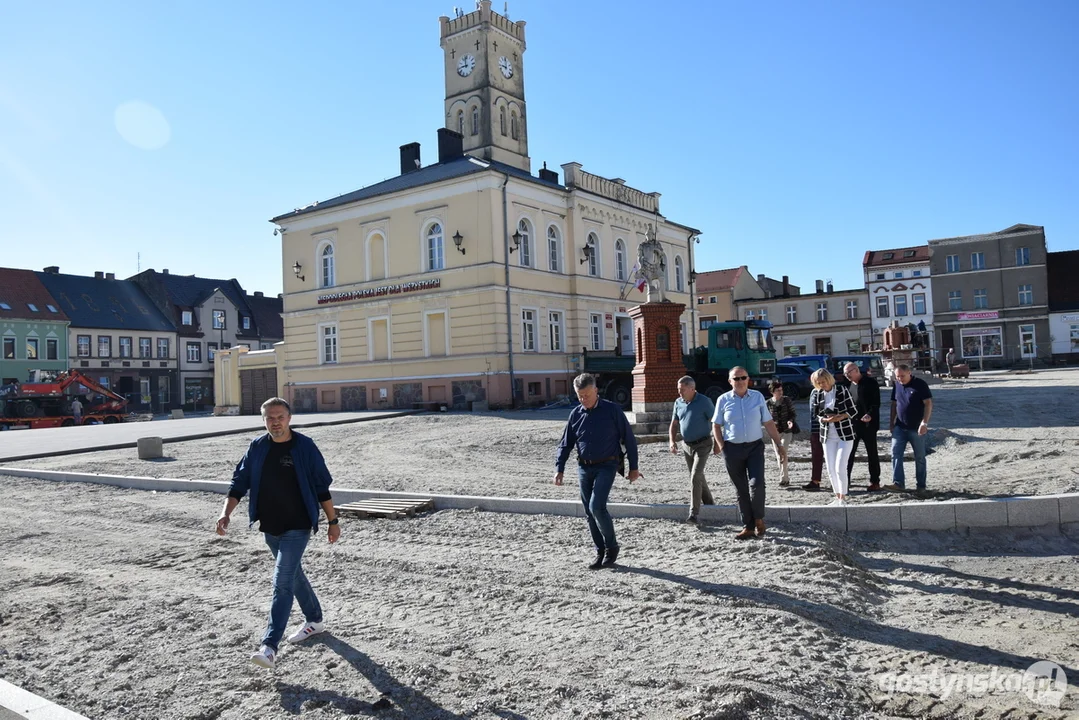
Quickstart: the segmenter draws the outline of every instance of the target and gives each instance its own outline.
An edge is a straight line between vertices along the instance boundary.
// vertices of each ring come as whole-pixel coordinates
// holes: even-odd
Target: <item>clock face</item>
[[[465,77],[471,74],[475,66],[475,58],[470,54],[466,54],[459,60],[457,67],[457,71],[460,76]]]
[[[513,73],[513,66],[507,57],[501,56],[499,59],[499,68],[504,77],[508,79],[512,77]]]

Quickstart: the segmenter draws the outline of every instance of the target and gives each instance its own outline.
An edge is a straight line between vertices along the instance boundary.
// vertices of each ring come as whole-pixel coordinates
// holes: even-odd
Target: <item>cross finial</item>
[[[455,49],[451,49],[451,59],[455,58]]]
[[[481,43],[478,39],[475,43],[475,47],[477,52],[478,52]]]

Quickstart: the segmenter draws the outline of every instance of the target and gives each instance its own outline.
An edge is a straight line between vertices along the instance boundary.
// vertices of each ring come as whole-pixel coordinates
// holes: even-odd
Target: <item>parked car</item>
[[[800,365],[806,366],[813,370],[828,367],[828,363],[830,356],[825,354],[817,355],[789,356],[777,361],[777,364]]]
[[[848,382],[843,374],[843,368],[849,361],[857,364],[862,373],[873,377],[882,388],[886,386],[886,376],[883,361],[881,355],[845,355],[831,357],[828,362],[828,369],[835,377],[838,383],[846,385]]]
[[[795,400],[808,396],[814,389],[810,379],[813,369],[806,365],[798,365],[785,363],[776,365],[775,376],[783,383],[784,395]]]

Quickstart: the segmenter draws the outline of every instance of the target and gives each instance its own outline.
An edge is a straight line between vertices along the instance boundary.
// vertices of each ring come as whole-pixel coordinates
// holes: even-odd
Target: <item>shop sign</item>
[[[415,282],[380,286],[360,290],[348,291],[318,296],[318,304],[324,304],[353,301],[376,297],[388,296],[440,288],[440,278]]]
[[[979,312],[958,313],[958,321],[969,321],[994,320],[999,318],[999,311],[983,311]]]

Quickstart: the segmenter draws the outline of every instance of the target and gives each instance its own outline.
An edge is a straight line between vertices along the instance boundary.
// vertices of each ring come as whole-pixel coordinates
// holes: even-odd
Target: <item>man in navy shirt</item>
[[[927,486],[926,451],[926,436],[933,407],[932,394],[928,385],[922,380],[913,376],[909,366],[902,364],[896,368],[896,382],[892,390],[890,429],[892,433],[891,449],[893,473],[893,484],[885,487],[889,491],[900,491],[905,489],[904,453],[908,441],[914,452],[917,490],[925,490]]]
[[[631,483],[644,476],[638,471],[638,454],[636,441],[625,414],[617,404],[599,398],[594,376],[587,373],[575,377],[573,385],[581,404],[571,411],[558,449],[554,485],[562,485],[565,466],[572,448],[577,447],[580,494],[596,551],[596,559],[587,567],[591,570],[614,566],[620,549],[616,540],[613,521],[607,509],[607,503],[616,473],[620,468],[623,445],[629,462],[629,479]]]

